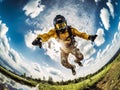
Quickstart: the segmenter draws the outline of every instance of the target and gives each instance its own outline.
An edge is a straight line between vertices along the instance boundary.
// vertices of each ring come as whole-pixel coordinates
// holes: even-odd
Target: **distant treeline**
[[[61,81],[54,82],[52,77],[50,75],[47,81],[43,75],[43,79],[39,78],[33,78],[31,74],[31,76],[26,76],[26,73],[22,74],[24,75],[19,75],[14,72],[11,71],[6,69],[7,68],[5,68],[1,66],[0,67],[0,72],[14,80],[22,84],[25,84],[30,86],[34,86],[38,84],[39,83],[44,83],[42,84],[46,83],[52,85],[65,85],[77,83],[87,79],[91,80],[91,77],[97,74],[103,70],[104,70],[104,67],[105,69],[107,65],[113,62],[115,58],[119,55],[120,51],[120,48],[118,51],[106,65],[96,72],[94,74],[90,74],[84,77],[80,77],[73,80],[69,80],[65,81],[61,80]],[[17,75],[19,77],[16,77]],[[16,76],[14,76],[15,74]]]

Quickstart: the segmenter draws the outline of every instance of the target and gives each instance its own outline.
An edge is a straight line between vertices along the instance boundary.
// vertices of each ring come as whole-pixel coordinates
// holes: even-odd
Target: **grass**
[[[120,63],[120,53],[119,55],[113,62],[109,64],[105,67],[104,68],[104,69],[95,75],[91,77],[88,79],[84,80],[81,82],[79,82],[75,84],[76,83],[65,85],[54,85],[44,84],[40,83],[39,86],[39,90],[83,90],[84,89],[92,86],[104,77],[107,73],[112,67],[113,65],[118,63],[119,61]]]
[[[120,54],[119,57],[118,56],[112,65],[111,69],[110,69],[102,80],[98,83],[97,84],[96,86],[99,88],[103,89],[104,90],[120,90]]]
[[[38,85],[39,90],[82,90],[86,88],[88,88],[92,86],[104,77],[108,71],[112,68],[113,65],[118,63],[119,61],[120,63],[120,53],[115,60],[111,63],[106,66],[106,67],[96,74],[92,76],[87,79],[77,83],[73,83],[66,85],[52,85],[45,83],[41,83],[41,82],[39,83],[36,81],[24,78],[13,73],[6,69],[1,66],[0,67],[0,72],[16,81],[23,84],[30,86],[34,86]]]

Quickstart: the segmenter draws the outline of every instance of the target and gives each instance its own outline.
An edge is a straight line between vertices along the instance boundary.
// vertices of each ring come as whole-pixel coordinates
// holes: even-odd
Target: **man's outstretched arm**
[[[56,38],[56,35],[55,30],[51,30],[47,33],[42,34],[38,34],[37,38],[32,42],[32,45],[39,46],[41,49],[42,45],[42,42],[44,42],[48,41],[51,37]]]
[[[88,35],[88,34],[83,32],[79,32],[77,29],[73,28],[72,29],[73,36],[74,35],[84,39],[93,41],[94,42],[95,38],[96,40],[97,35]]]

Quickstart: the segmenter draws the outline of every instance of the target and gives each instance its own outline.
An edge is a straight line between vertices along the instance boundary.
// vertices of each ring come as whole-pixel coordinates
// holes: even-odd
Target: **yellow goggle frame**
[[[55,27],[58,31],[59,30],[63,29],[67,26],[65,22],[61,23],[59,23],[55,25]]]

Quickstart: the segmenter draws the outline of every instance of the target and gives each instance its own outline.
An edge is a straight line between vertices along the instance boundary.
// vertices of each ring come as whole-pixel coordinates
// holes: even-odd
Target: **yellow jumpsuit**
[[[51,29],[48,33],[40,34],[36,37],[39,38],[41,38],[42,42],[46,42],[47,41],[51,38],[55,38],[56,39],[62,44],[61,51],[61,64],[65,67],[71,69],[74,67],[73,65],[68,62],[68,57],[70,53],[74,55],[76,58],[75,62],[77,63],[81,61],[83,59],[83,55],[80,51],[79,48],[78,50],[74,44],[71,44],[71,46],[69,46],[71,42],[71,38],[68,38],[69,34],[67,29],[64,33],[61,32],[58,37],[58,34],[57,34],[55,29]],[[76,28],[72,27],[71,26],[71,31],[74,36],[78,36],[78,37],[88,40],[89,35],[85,33],[81,32],[79,32]]]

